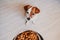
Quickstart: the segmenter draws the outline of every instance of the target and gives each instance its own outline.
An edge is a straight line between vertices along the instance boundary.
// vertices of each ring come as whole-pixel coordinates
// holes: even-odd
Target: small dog
[[[24,5],[24,9],[26,13],[25,12],[26,18],[26,22],[24,23],[26,23],[30,20],[32,20],[33,23],[33,17],[37,14],[39,14],[40,10],[36,7],[34,7],[30,5],[26,5],[25,7]]]

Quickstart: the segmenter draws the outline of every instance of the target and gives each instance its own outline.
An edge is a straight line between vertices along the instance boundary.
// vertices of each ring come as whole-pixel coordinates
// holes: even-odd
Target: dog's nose
[[[30,20],[30,18],[27,18],[27,20]]]

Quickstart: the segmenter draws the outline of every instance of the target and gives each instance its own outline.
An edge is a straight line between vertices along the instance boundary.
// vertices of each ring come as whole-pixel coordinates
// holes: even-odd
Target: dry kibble
[[[40,40],[36,32],[29,30],[27,31],[25,31],[16,36],[16,39],[14,40]]]

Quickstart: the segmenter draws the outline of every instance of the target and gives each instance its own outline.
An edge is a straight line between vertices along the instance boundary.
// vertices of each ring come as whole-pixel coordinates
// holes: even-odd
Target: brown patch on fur
[[[39,14],[40,10],[36,7],[33,7],[30,14],[31,19],[33,15],[38,14]]]
[[[33,13],[37,14],[41,11],[36,7],[33,7],[32,10]]]
[[[24,7],[25,11],[26,11],[33,6],[27,5],[25,6]]]

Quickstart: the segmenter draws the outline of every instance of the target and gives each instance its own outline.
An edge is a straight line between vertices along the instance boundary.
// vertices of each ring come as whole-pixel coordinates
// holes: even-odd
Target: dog
[[[24,7],[26,18],[26,22],[25,23],[29,22],[28,21],[32,20],[33,23],[34,16],[40,13],[40,10],[36,7],[29,5],[28,5],[24,6]]]

